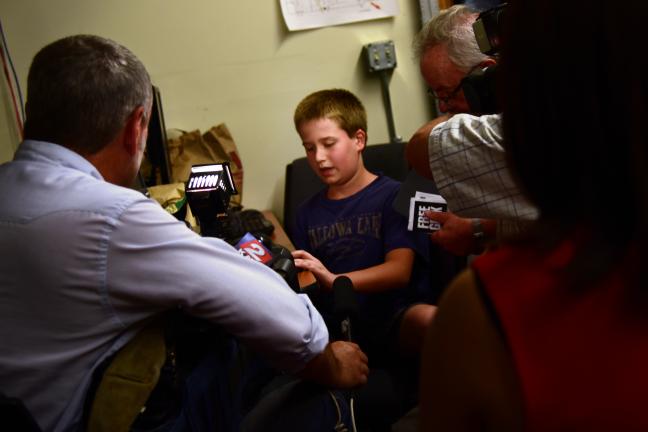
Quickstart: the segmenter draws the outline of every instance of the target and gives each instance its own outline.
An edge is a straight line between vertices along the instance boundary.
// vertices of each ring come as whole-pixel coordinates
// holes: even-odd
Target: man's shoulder
[[[86,204],[98,210],[110,211],[113,209],[124,209],[137,202],[153,202],[142,193],[136,190],[119,186],[106,182],[98,182],[94,187],[96,196],[88,196]],[[108,201],[101,201],[104,197]]]
[[[108,217],[119,217],[121,212],[136,202],[148,200],[143,194],[137,191],[108,183],[87,173],[66,167],[33,166],[13,164],[14,166],[6,166],[4,170],[0,170],[0,176],[3,180],[3,185],[0,190],[14,205],[3,209],[0,213],[3,219],[19,222],[24,222],[45,216],[60,213],[78,212],[101,214]]]
[[[87,175],[83,173],[73,171],[67,175],[66,180],[67,185],[53,192],[58,194],[67,206],[74,207],[100,213],[111,213],[118,212],[138,201],[149,201],[149,199],[142,193],[133,189],[120,186]]]
[[[134,201],[145,198],[143,194],[133,189],[122,187],[105,181],[95,166],[81,155],[65,147],[51,142],[41,141],[25,140],[20,146],[13,161],[4,167],[3,178],[10,185],[12,190],[28,191],[28,195],[45,195],[51,197],[48,201],[51,205],[59,202],[61,206],[97,207],[110,206],[111,201],[118,200]]]
[[[438,125],[430,132],[430,139],[431,153],[439,154],[441,149],[453,149],[459,146],[463,147],[467,146],[469,147],[485,145],[497,149],[501,150],[502,136],[501,114],[493,114],[477,116],[469,114],[456,114],[445,122]]]
[[[479,116],[467,113],[459,113],[454,115],[445,121],[438,124],[434,127],[431,133],[437,133],[437,134],[450,129],[481,129],[485,128],[499,131],[501,128],[501,122],[502,118],[500,113],[492,114],[487,114]]]

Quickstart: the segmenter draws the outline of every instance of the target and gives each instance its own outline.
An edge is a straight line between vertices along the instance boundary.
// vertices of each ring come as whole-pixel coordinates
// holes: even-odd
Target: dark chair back
[[[6,395],[0,393],[0,418],[2,421],[3,426],[2,430],[6,430],[26,432],[41,432],[41,429],[22,401],[18,399],[5,396]]]
[[[307,199],[325,186],[310,168],[306,156],[295,160],[286,166],[283,224],[287,234],[291,238],[297,207]],[[363,152],[363,161],[368,170],[377,173],[381,173],[396,180],[403,181],[408,173],[409,169],[404,156],[405,143],[381,144],[368,145]]]

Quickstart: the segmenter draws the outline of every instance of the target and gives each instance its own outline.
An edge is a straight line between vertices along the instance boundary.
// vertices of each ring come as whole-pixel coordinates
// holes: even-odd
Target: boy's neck
[[[362,190],[377,178],[378,176],[368,171],[363,165],[349,181],[342,185],[329,185],[327,192],[327,198],[334,200],[344,199],[353,195]]]

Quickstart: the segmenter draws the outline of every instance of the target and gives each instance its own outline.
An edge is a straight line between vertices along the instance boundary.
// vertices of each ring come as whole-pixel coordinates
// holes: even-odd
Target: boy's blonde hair
[[[307,96],[300,102],[295,111],[294,116],[294,123],[297,131],[303,123],[314,120],[326,118],[335,121],[341,129],[345,131],[349,137],[353,137],[359,128],[367,134],[367,121],[365,108],[361,102],[354,94],[347,90],[343,89],[328,89],[315,92]]]

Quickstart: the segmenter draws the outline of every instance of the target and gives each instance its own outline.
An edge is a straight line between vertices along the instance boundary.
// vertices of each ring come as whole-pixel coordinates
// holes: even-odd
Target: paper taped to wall
[[[391,17],[397,15],[399,11],[397,0],[280,0],[282,13],[287,26],[290,31],[301,30],[375,19]]]

